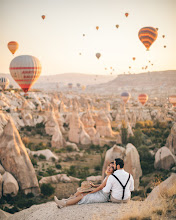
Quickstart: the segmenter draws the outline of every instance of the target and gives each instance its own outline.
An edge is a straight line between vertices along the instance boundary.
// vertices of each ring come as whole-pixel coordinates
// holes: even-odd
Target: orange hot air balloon
[[[119,28],[119,25],[116,25],[116,28]]]
[[[176,95],[172,95],[170,96],[169,97],[169,102],[174,106],[172,107],[176,107]]]
[[[135,57],[131,58],[133,59],[134,62],[136,58]]]
[[[37,80],[39,77],[41,73],[41,69],[42,69],[40,62],[36,57],[28,55],[20,55],[22,56],[18,56],[11,61],[9,69],[12,77],[15,80],[25,93],[29,91],[32,86]]]
[[[100,53],[96,53],[97,60],[98,59],[102,56],[101,55]]]
[[[96,26],[96,29],[99,30],[99,26]]]
[[[140,94],[138,97],[139,102],[143,105],[147,102],[148,98],[148,95],[146,94]]]
[[[46,16],[44,15],[41,16],[43,20],[44,20]]]
[[[165,35],[162,35],[163,38],[165,38]]]
[[[11,52],[13,55],[15,53],[19,46],[19,45],[16,41],[12,41],[8,43],[8,48]]]
[[[125,16],[128,17],[129,13],[125,13]]]
[[[121,97],[125,104],[128,102],[131,96],[130,93],[126,92],[122,92],[124,93],[121,93]]]
[[[138,33],[138,36],[141,42],[143,43],[147,50],[149,50],[150,46],[152,45],[157,38],[158,34],[157,30],[155,29],[157,28],[149,27],[143,27],[145,28],[141,28]]]

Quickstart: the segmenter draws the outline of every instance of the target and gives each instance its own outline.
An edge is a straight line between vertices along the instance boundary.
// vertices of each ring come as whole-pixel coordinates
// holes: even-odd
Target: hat
[[[77,188],[77,192],[89,192],[93,190],[94,188],[91,186],[89,181],[84,181],[81,183],[81,187]]]

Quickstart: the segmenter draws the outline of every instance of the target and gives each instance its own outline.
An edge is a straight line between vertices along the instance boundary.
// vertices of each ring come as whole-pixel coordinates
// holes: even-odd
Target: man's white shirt
[[[110,175],[108,178],[106,185],[103,189],[104,194],[105,193],[109,193],[111,189],[112,190],[111,194],[115,199],[120,200],[122,199],[123,189],[119,182],[117,180],[114,176]],[[113,174],[120,180],[123,185],[125,185],[128,179],[129,175],[124,169],[119,169],[121,170],[116,170]],[[134,189],[134,180],[131,174],[130,177],[130,178],[128,183],[125,189],[124,200],[129,199],[131,196],[131,191],[135,190]]]

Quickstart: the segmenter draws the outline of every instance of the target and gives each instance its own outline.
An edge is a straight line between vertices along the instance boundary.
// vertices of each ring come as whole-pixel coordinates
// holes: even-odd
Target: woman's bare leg
[[[70,199],[67,201],[66,202],[66,206],[78,204],[77,203],[85,196],[81,194],[76,197],[72,199]]]

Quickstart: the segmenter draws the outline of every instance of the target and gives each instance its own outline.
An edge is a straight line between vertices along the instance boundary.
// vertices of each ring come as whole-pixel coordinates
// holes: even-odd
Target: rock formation
[[[0,146],[0,157],[1,163],[6,171],[10,173],[14,176],[18,183],[20,187],[26,194],[31,192],[35,194],[39,193],[39,188],[38,181],[36,176],[35,171],[28,155],[26,149],[14,124],[12,120],[9,120],[8,124],[5,127],[3,133],[0,138],[1,145]]]
[[[166,147],[168,147],[173,154],[176,155],[176,124],[175,122],[172,128],[171,127],[171,132],[167,139],[166,143]]]
[[[154,165],[155,169],[161,169],[170,170],[173,165],[175,165],[176,161],[175,157],[167,147],[163,147],[161,148],[156,152],[155,157],[155,161]]]
[[[16,180],[9,172],[5,172],[2,177],[3,177],[3,194],[4,196],[8,195],[15,196],[18,194],[19,188],[18,184]]]

